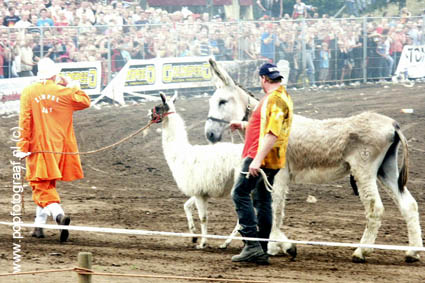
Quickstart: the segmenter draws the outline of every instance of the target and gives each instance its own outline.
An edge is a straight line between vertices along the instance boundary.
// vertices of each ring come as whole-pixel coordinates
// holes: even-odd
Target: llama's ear
[[[176,101],[178,96],[178,93],[177,90],[171,99],[171,100],[174,104],[175,102]]]
[[[162,100],[163,104],[166,104],[166,98],[164,94],[165,93],[160,92],[160,96]]]

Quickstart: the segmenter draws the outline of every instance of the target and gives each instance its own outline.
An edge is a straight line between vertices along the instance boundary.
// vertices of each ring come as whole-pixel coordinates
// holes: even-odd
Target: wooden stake
[[[79,252],[78,257],[78,267],[84,268],[87,269],[91,269],[92,265],[92,253],[88,252]],[[78,283],[92,283],[92,275],[90,274],[79,274],[78,277]]]

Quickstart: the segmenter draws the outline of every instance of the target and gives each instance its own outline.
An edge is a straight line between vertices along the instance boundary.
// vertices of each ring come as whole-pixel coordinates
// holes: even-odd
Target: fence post
[[[306,46],[306,42],[305,38],[306,32],[306,22],[303,16],[302,20],[301,25],[302,23],[302,37],[301,35],[302,41],[302,81],[302,87],[305,88],[306,86]]]
[[[92,265],[92,253],[88,252],[79,252],[78,257],[78,267],[79,267],[87,269],[91,269]],[[92,283],[92,275],[80,274],[78,276],[78,283]]]
[[[363,62],[362,66],[363,70],[363,83],[366,83],[367,81],[367,55],[368,57],[367,50],[368,46],[367,45],[368,38],[367,23],[367,17],[363,17]]]
[[[108,63],[107,67],[108,67],[107,81],[106,85],[107,85],[111,82],[112,78],[112,58],[111,41],[111,36],[108,36],[108,40],[107,44],[108,52],[107,57]],[[111,27],[108,23],[108,31]],[[141,46],[141,48],[144,48],[144,46]],[[145,59],[144,57],[143,59]],[[144,56],[145,58],[145,55]]]

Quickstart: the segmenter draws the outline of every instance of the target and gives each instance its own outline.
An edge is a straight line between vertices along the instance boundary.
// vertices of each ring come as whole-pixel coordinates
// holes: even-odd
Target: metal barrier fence
[[[102,83],[104,87],[129,59],[142,59],[191,56],[215,56],[216,60],[243,60],[265,58],[276,63],[280,60],[288,60],[291,70],[288,83],[289,87],[312,86],[328,84],[360,83],[370,80],[380,80],[390,78],[396,68],[403,46],[407,44],[416,45],[425,44],[425,16],[405,18],[366,18],[281,20],[277,22],[258,21],[212,22],[189,21],[159,24],[146,24],[134,26],[124,25],[107,26],[86,24],[82,22],[80,26],[30,27],[26,29],[8,28],[1,28],[0,49],[0,77],[28,76],[37,72],[35,62],[46,55],[58,62],[102,61]]]

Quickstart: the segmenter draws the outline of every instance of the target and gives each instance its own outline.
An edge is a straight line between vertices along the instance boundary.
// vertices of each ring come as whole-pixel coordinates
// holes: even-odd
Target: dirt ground
[[[76,266],[78,252],[85,251],[93,253],[93,270],[101,272],[182,276],[248,280],[263,280],[275,282],[425,282],[425,260],[409,264],[404,262],[404,252],[377,250],[363,264],[351,263],[352,248],[312,246],[298,246],[298,256],[294,262],[286,256],[272,257],[270,266],[231,263],[231,256],[240,251],[243,242],[235,241],[225,250],[219,250],[220,240],[209,240],[209,247],[204,250],[197,250],[189,238],[126,235],[89,232],[71,232],[69,243],[59,244],[57,230],[46,230],[46,239],[36,239],[29,236],[30,230],[25,228],[25,237],[22,241],[22,271],[70,268]],[[138,136],[112,150],[82,157],[85,179],[71,183],[59,182],[58,187],[65,211],[71,216],[73,225],[135,229],[175,232],[188,232],[183,203],[188,199],[177,188],[162,153],[160,127],[154,124],[148,134]],[[409,189],[418,202],[422,227],[425,227],[425,84],[416,84],[413,88],[388,84],[353,88],[312,90],[290,90],[295,106],[295,113],[314,118],[346,117],[369,109],[397,119],[409,141],[410,169]],[[347,242],[359,242],[365,225],[364,211],[358,197],[354,195],[347,178],[329,185],[312,185],[292,186],[287,204],[284,228],[289,239],[300,240]],[[106,106],[99,110],[93,108],[76,113],[74,124],[81,151],[93,150],[112,143],[132,133],[148,122],[147,111],[158,102],[132,103],[126,107]],[[17,125],[17,116],[0,118],[0,137],[2,144],[0,151],[0,221],[10,221],[12,182],[10,129]],[[192,98],[181,97],[177,104],[177,110],[185,119],[190,141],[194,144],[207,144],[202,132],[208,109],[208,97],[200,95]],[[384,192],[382,196],[386,211],[377,240],[378,244],[408,245],[406,226],[395,206]],[[230,198],[210,200],[209,215],[209,233],[219,235],[228,235],[237,220]],[[9,277],[0,277],[0,282],[77,282],[77,275],[71,272]],[[3,225],[0,229],[0,273],[13,272],[12,247],[12,230]],[[93,282],[187,282],[186,280],[166,279],[145,279],[97,276]],[[24,222],[33,222],[35,207],[31,200],[31,191],[26,190]],[[413,114],[401,113],[402,107],[415,109]],[[306,203],[308,195],[316,196],[318,202]]]

